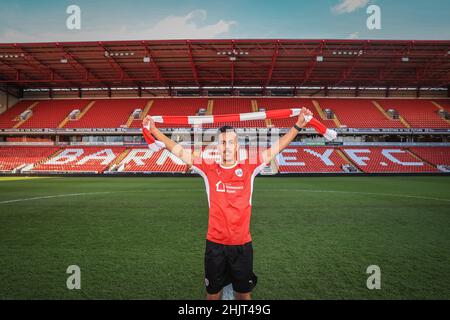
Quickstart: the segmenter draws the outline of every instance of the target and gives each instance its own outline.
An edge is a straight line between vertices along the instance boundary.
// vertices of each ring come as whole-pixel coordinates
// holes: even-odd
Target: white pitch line
[[[335,193],[344,194],[367,195],[387,196],[391,197],[412,198],[418,199],[429,200],[439,201],[450,202],[450,199],[437,198],[431,197],[418,196],[401,194],[380,193],[364,192],[341,191],[331,190],[319,190],[299,189],[264,189],[262,190],[273,191],[277,190],[280,191],[296,191],[300,192],[323,193]]]
[[[11,203],[29,201],[45,199],[49,199],[63,197],[72,197],[88,195],[104,194],[119,193],[131,193],[154,192],[168,192],[187,191],[184,189],[152,189],[147,191],[137,190],[119,191],[103,192],[81,193],[64,194],[44,196],[28,198],[16,199],[0,201],[0,205],[3,204],[7,204]],[[189,189],[189,191],[199,191],[204,189]]]
[[[11,203],[28,201],[46,199],[56,198],[63,197],[69,197],[76,196],[91,195],[102,194],[106,194],[115,193],[113,192],[94,192],[92,193],[78,193],[66,194],[54,195],[35,197],[30,198],[14,199],[10,200],[0,201],[0,204],[6,204]]]

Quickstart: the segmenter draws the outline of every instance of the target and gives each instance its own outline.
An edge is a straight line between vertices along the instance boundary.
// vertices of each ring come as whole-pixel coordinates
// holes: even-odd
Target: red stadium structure
[[[94,174],[180,173],[187,171],[181,161],[166,151],[153,152],[145,146],[140,130],[142,119],[147,115],[215,115],[300,107],[310,107],[316,118],[340,134],[337,142],[327,143],[312,130],[307,130],[274,160],[264,174],[295,174],[326,173],[343,174],[366,173],[423,173],[442,174],[450,171],[450,41],[336,40],[296,40],[256,39],[252,40],[181,40],[0,44],[0,172],[7,174],[89,173]],[[245,142],[253,135],[283,133],[296,121],[291,118],[230,123],[242,134],[243,156],[247,153]],[[186,125],[175,128],[161,124],[162,130],[178,140],[184,135],[192,136],[196,128]],[[206,125],[202,132],[206,133],[215,125]]]

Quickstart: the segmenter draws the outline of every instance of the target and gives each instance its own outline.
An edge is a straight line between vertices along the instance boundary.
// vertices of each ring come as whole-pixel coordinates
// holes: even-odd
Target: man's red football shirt
[[[251,205],[254,178],[267,165],[258,159],[255,164],[250,164],[248,159],[236,162],[235,166],[229,167],[224,167],[219,163],[206,159],[196,160],[191,168],[203,177],[208,197],[209,211],[209,220],[207,236],[207,240],[217,243],[227,245],[242,245],[251,241],[250,229]]]

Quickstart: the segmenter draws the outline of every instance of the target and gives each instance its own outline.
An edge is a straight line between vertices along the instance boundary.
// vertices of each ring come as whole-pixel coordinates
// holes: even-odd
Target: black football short
[[[207,239],[205,251],[205,283],[206,289],[209,294],[214,294],[220,292],[222,288],[231,283],[235,292],[242,293],[250,293],[257,283],[257,278],[253,271],[253,252],[252,241],[242,245],[225,245],[212,242]]]

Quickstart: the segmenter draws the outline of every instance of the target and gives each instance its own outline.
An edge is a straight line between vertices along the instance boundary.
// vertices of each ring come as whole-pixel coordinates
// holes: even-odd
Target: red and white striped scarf
[[[195,116],[151,116],[155,123],[163,123],[167,125],[174,125],[175,128],[178,125],[193,125],[214,124],[241,121],[275,119],[294,117],[300,114],[301,109],[297,108],[293,108],[287,109],[272,110],[257,112],[234,114],[217,115]],[[316,119],[311,116],[305,116],[305,119],[308,125],[312,127],[329,141],[334,140],[337,136],[336,131],[329,129]],[[142,127],[144,137],[149,146],[149,148],[155,152],[165,147],[164,143],[155,139],[150,132],[150,127]]]

